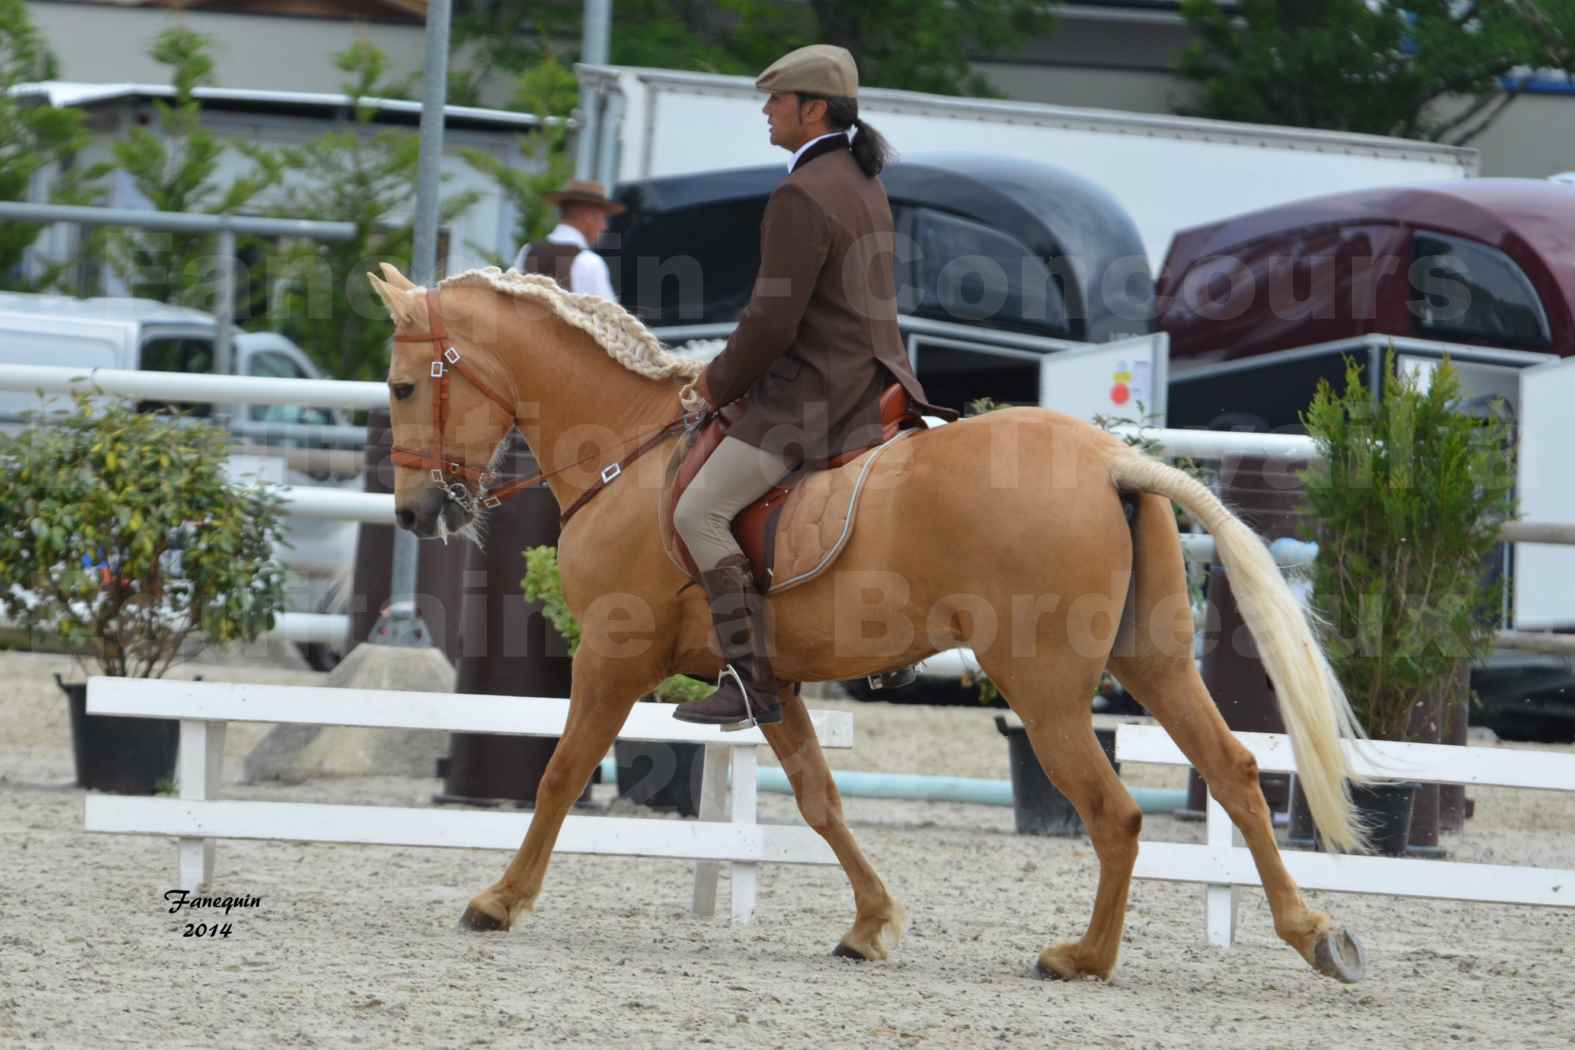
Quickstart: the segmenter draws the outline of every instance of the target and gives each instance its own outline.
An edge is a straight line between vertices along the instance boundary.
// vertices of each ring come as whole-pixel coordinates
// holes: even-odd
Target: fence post
[[[206,800],[216,797],[219,789],[225,738],[226,723],[187,719],[181,719],[177,775],[179,797],[183,800]],[[179,887],[194,893],[212,880],[216,845],[212,838],[181,837],[179,841]]]
[[[1236,888],[1230,884],[1208,884],[1205,889],[1205,915],[1208,944],[1227,949],[1233,942],[1236,917]],[[1206,797],[1206,844],[1208,849],[1218,856],[1221,867],[1226,866],[1233,843],[1233,825],[1227,813],[1210,792]]]

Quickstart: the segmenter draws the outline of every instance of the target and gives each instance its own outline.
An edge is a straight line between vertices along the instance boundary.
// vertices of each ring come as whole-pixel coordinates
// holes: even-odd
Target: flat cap
[[[857,97],[858,73],[853,56],[848,50],[834,45],[816,44],[797,49],[778,59],[756,79],[755,85],[760,91],[810,94],[831,97]]]

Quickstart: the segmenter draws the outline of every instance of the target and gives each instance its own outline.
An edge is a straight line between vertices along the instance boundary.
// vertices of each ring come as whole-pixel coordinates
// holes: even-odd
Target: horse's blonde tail
[[[1346,697],[1307,618],[1263,542],[1203,485],[1183,472],[1123,445],[1114,455],[1109,473],[1118,487],[1159,494],[1182,506],[1213,535],[1220,558],[1230,574],[1231,590],[1252,633],[1275,692],[1281,714],[1292,740],[1298,774],[1314,819],[1325,842],[1342,851],[1364,849],[1365,831],[1354,818],[1347,783],[1354,778],[1340,740],[1362,736]]]

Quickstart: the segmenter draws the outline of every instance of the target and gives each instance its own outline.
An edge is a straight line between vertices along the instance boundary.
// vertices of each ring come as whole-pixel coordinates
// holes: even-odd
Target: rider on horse
[[[699,569],[725,667],[720,687],[706,698],[679,706],[676,718],[732,728],[780,722],[779,689],[771,664],[766,603],[731,529],[732,519],[796,468],[816,469],[842,453],[881,443],[880,395],[892,381],[901,382],[918,410],[953,419],[956,413],[928,404],[908,362],[898,324],[892,257],[896,246],[891,209],[878,175],[891,152],[883,137],[857,117],[857,68],[851,54],[840,46],[814,45],[789,52],[756,78],[757,89],[770,93],[764,107],[772,144],[792,152],[788,176],[769,198],[761,225],[761,261],[752,297],[726,347],[681,395],[685,411],[713,409],[743,398],[723,440],[693,480],[674,510],[673,523]]]

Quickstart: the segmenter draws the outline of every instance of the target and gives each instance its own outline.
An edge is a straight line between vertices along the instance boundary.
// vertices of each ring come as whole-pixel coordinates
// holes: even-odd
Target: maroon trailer
[[[1176,235],[1156,285],[1159,325],[1170,337],[1171,371],[1169,426],[1275,430],[1295,425],[1320,378],[1340,379],[1343,356],[1362,346],[1383,345],[1383,336],[1439,344],[1458,360],[1517,368],[1551,355],[1575,355],[1575,184],[1525,179],[1481,179],[1331,195],[1240,216]]]
[[[1170,338],[1169,426],[1300,433],[1300,418],[1321,378],[1341,385],[1346,358],[1355,356],[1375,378],[1383,352],[1393,347],[1404,366],[1449,356],[1462,374],[1465,411],[1479,410],[1498,398],[1518,417],[1518,373],[1523,368],[1575,353],[1575,184],[1523,179],[1481,179],[1336,194],[1255,212],[1177,234],[1155,287],[1158,322]],[[1211,571],[1210,612],[1202,670],[1234,729],[1281,731],[1271,690],[1254,656],[1231,638],[1237,619],[1226,581],[1217,566]],[[1224,494],[1270,537],[1299,532],[1300,487],[1291,464],[1225,463]],[[1513,714],[1525,672],[1570,674],[1543,657],[1525,657],[1474,670],[1472,683],[1486,702],[1481,713],[1490,724],[1499,711]],[[1465,721],[1434,714],[1425,732],[1463,741]],[[1436,847],[1436,821],[1424,819],[1416,846]],[[1284,784],[1264,785],[1276,803],[1286,798]],[[1459,819],[1459,810],[1444,815],[1446,827]],[[1194,805],[1201,804],[1201,784],[1194,784]],[[1439,805],[1431,788],[1424,805]]]
[[[1170,334],[1172,360],[1230,360],[1373,333],[1572,355],[1575,347],[1575,184],[1527,179],[1480,179],[1337,194],[1252,213],[1180,232],[1173,241],[1156,286],[1160,327]]]

